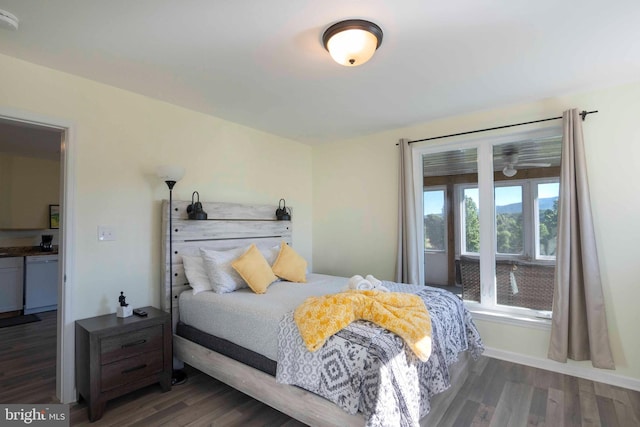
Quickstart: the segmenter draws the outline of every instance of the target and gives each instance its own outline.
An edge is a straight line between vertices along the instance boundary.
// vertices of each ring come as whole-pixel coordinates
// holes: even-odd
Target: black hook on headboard
[[[283,198],[281,199],[280,199],[278,207],[275,213],[278,220],[287,220],[285,221],[291,220],[291,211],[290,209],[286,207],[286,202],[284,198]]]
[[[208,216],[206,212],[203,209],[202,205],[199,200],[199,193],[195,190],[192,195],[192,203],[187,207],[188,219],[193,220],[206,220]],[[197,193],[197,201],[194,202],[194,198]]]

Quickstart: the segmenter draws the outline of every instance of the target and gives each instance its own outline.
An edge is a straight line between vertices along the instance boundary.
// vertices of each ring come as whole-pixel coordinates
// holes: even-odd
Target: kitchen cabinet
[[[24,266],[23,257],[8,257],[6,258],[0,258],[0,313],[13,311],[22,310],[23,306],[23,288]]]

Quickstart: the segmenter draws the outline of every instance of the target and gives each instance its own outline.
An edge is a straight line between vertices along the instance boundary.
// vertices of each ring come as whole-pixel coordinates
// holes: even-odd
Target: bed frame
[[[222,203],[202,203],[204,211],[208,213],[208,220],[188,220],[186,210],[191,201],[173,201],[171,213],[166,199],[162,205],[162,257],[164,261],[162,272],[162,308],[166,311],[173,310],[174,330],[179,317],[178,298],[182,291],[189,289],[182,262],[182,255],[197,255],[201,247],[220,250],[229,249],[254,242],[261,245],[275,245],[283,241],[292,244],[292,221],[279,221],[274,217],[277,206]],[[324,398],[294,386],[277,383],[274,377],[174,334],[174,356],[182,361],[248,395],[306,424],[313,426],[363,426],[364,420],[360,414],[351,415]],[[469,358],[467,352],[460,354],[460,361],[450,368],[452,386],[445,392],[431,398],[431,412],[421,420],[421,425],[437,425],[468,375]],[[172,262],[173,286],[171,290],[169,275],[169,262]],[[169,252],[169,240],[172,236],[173,257]],[[173,233],[169,233],[169,215],[171,215]]]

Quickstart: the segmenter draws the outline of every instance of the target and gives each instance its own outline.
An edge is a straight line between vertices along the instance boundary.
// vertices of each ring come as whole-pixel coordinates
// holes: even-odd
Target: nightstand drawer
[[[159,372],[163,370],[163,355],[161,350],[157,350],[149,353],[142,354],[103,366],[101,374],[101,392],[147,377]]]
[[[139,354],[155,350],[160,350],[162,345],[162,333],[163,335],[162,325],[154,325],[156,326],[146,328],[133,332],[104,338],[100,340],[101,365],[104,365]]]

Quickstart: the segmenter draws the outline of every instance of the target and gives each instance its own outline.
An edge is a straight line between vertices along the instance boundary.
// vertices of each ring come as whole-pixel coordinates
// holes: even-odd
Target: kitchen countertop
[[[0,247],[0,258],[17,257],[58,254],[58,247],[56,244],[51,251],[44,251],[38,246],[12,247]]]

